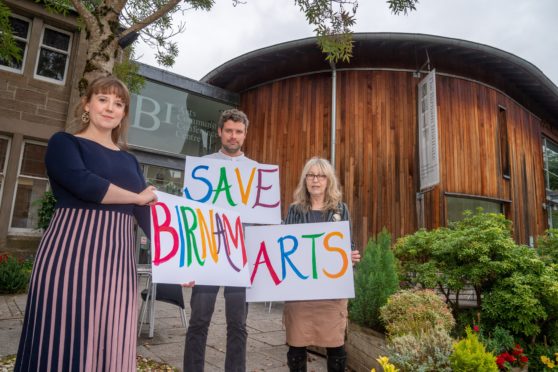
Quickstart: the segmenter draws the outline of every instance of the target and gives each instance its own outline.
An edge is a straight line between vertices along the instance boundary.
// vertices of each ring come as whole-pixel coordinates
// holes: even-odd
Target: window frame
[[[550,183],[549,175],[547,149],[548,147],[547,142],[553,143],[554,147],[558,148],[558,143],[551,139],[543,135],[542,140],[542,147],[543,167],[543,171],[545,194],[545,200],[544,207],[547,213],[547,227],[552,229],[553,223],[553,213],[558,207],[558,202],[557,202],[551,198],[550,193],[553,190],[548,187]]]
[[[482,201],[501,205],[500,206],[500,213],[506,216],[506,211],[510,204],[511,204],[511,200],[497,198],[484,196],[480,195],[475,195],[459,193],[451,192],[444,192],[445,216],[445,222],[447,227],[450,222],[455,222],[454,220],[450,221],[449,217],[450,213],[449,214],[448,198],[463,199]],[[471,212],[475,213],[475,210],[471,210]]]
[[[2,206],[3,194],[5,182],[5,179],[7,168],[9,161],[11,146],[11,138],[7,136],[1,135],[0,134],[0,139],[5,139],[8,141],[6,151],[6,160],[3,169],[0,169],[0,177],[2,180],[0,183],[0,209]]]
[[[21,41],[25,41],[25,48],[22,55],[22,62],[21,60],[22,65],[21,69],[17,69],[7,66],[0,64],[0,70],[2,70],[22,75],[24,73],[30,41],[30,37],[33,23],[32,20],[17,14],[12,13],[9,17],[19,19],[28,23],[29,27],[27,33],[27,38],[23,40],[20,36],[13,35],[15,40]]]
[[[14,209],[15,207],[15,203],[18,191],[18,186],[20,177],[36,180],[46,180],[47,184],[45,192],[50,190],[50,184],[48,176],[44,178],[35,176],[21,175],[21,169],[23,161],[23,157],[25,150],[25,146],[28,144],[40,145],[46,148],[48,143],[34,140],[24,140],[21,147],[19,159],[18,164],[18,168],[15,185],[14,186],[14,191],[12,199],[12,203],[8,227],[8,234],[21,235],[23,234],[33,236],[42,236],[42,230],[38,228],[32,228],[12,227]]]
[[[37,46],[37,54],[34,69],[33,75],[35,79],[52,83],[59,85],[65,85],[66,83],[72,47],[73,35],[71,32],[48,25],[44,24],[42,29],[41,36],[40,40]],[[57,52],[58,53],[62,53],[66,55],[66,61],[64,71],[64,78],[61,80],[51,78],[40,75],[37,72],[39,65],[39,61],[41,56],[41,52],[42,48]],[[69,36],[68,46],[68,50],[66,51],[50,46],[43,44],[46,28]]]

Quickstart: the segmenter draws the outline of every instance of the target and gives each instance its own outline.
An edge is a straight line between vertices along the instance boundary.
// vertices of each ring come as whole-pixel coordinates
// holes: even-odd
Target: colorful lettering
[[[342,276],[346,273],[348,266],[348,258],[346,252],[342,248],[338,247],[332,247],[329,243],[329,239],[334,236],[340,237],[342,239],[344,235],[340,232],[331,232],[325,236],[324,241],[324,248],[328,251],[334,252],[338,252],[341,256],[343,262],[341,269],[338,273],[334,274],[329,273],[324,269],[322,270],[325,275],[330,278],[334,279],[338,278]]]
[[[227,201],[230,206],[236,206],[236,204],[232,199],[232,197],[230,191],[231,185],[229,185],[226,172],[226,168],[225,167],[221,167],[220,172],[220,176],[218,185],[216,189],[215,190],[215,194],[212,202],[214,205],[218,198],[220,193],[224,191],[225,192]]]
[[[277,240],[280,246],[281,257],[282,271],[282,276],[281,280],[284,280],[286,276],[286,264],[287,262],[297,276],[302,279],[307,279],[309,276],[305,276],[298,270],[289,257],[294,254],[298,247],[298,241],[295,237],[291,235],[287,235],[282,237]],[[284,243],[285,239],[289,239],[293,242],[293,246],[290,251],[285,251]]]
[[[257,256],[254,268],[251,275],[250,282],[253,283],[260,264],[264,263],[265,264],[272,279],[276,286],[280,284],[281,282],[277,276],[272,266],[268,255],[266,246],[263,240],[260,245],[260,249]],[[261,259],[263,255],[263,260]]]
[[[317,279],[318,277],[317,269],[316,256],[315,250],[316,248],[316,238],[318,238],[324,235],[326,233],[321,233],[319,234],[302,235],[302,238],[308,238],[312,239],[312,275],[313,279]]]
[[[247,205],[249,198],[252,184],[256,168],[252,168],[246,189],[245,190],[243,184],[242,179],[240,173],[239,168],[235,168],[235,172],[237,177],[242,203],[245,205]]]
[[[208,190],[206,194],[201,198],[196,200],[192,198],[189,192],[187,187],[184,188],[184,193],[185,197],[191,200],[192,200],[203,203],[207,202],[210,198],[213,191],[212,185],[210,181],[204,177],[198,176],[196,174],[199,169],[207,170],[210,168],[207,166],[203,165],[199,165],[192,170],[192,175],[191,175],[193,179],[202,181],[204,183],[208,186]]]
[[[272,188],[272,185],[268,186],[262,186],[263,178],[262,174],[266,172],[269,173],[273,173],[278,172],[278,168],[274,168],[276,169],[258,169],[258,180],[256,200],[253,206],[253,208],[257,206],[259,206],[267,208],[273,208],[277,207],[280,203],[280,200],[273,204],[265,204],[260,202],[261,190],[268,190]]]
[[[153,264],[157,266],[171,259],[178,251],[178,236],[176,230],[170,226],[171,220],[171,215],[169,209],[165,204],[158,202],[151,206],[151,212],[153,224],[153,231],[154,235],[153,239],[154,243],[154,247]],[[173,239],[172,250],[165,256],[161,258],[161,253],[160,234],[163,232],[170,233]],[[159,221],[157,211],[157,207],[161,207],[165,215],[165,218],[162,224]]]

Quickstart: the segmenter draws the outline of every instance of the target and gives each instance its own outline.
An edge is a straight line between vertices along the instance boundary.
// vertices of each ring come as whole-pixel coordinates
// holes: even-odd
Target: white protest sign
[[[156,283],[186,283],[191,281],[205,285],[249,286],[249,274],[242,222],[238,214],[232,211],[191,201],[184,198],[156,191],[158,202],[150,207],[151,225],[152,279]]]
[[[245,232],[252,286],[247,289],[247,302],[350,298],[354,297],[353,269],[351,259],[351,242],[349,222],[336,222],[267,226],[247,226]]]
[[[191,157],[187,155],[185,166],[184,196],[188,199],[233,210],[240,215],[244,223],[269,224],[277,224],[281,222],[280,188],[279,177],[279,169],[277,165],[268,165],[255,162],[237,162],[208,158]]]

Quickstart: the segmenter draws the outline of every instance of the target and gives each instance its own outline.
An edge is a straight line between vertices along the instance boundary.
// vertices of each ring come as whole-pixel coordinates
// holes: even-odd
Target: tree
[[[21,61],[21,52],[13,36],[9,17],[11,13],[9,8],[0,0],[0,60],[8,61],[13,60],[17,62]]]
[[[156,50],[156,57],[159,64],[166,66],[172,66],[179,50],[172,37],[184,30],[184,24],[178,20],[177,14],[190,10],[210,10],[215,0],[35,0],[36,2],[44,4],[47,9],[64,14],[72,10],[78,13],[88,40],[87,60],[79,88],[82,94],[90,81],[100,76],[111,74],[126,45],[134,41],[137,35]],[[355,16],[359,0],[295,0],[295,4],[304,12],[309,23],[316,26],[318,41],[328,60],[336,63],[339,59],[347,61],[351,58],[352,42],[350,28],[355,24]],[[386,0],[393,14],[406,13],[414,9],[419,0]],[[0,26],[0,46],[2,39],[9,39],[9,33],[4,31]],[[235,6],[244,2],[240,0],[231,0]],[[0,7],[0,18],[3,13]]]

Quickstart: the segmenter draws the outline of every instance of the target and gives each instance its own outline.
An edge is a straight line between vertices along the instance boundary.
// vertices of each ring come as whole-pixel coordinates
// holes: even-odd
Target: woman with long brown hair
[[[74,135],[63,132],[56,133],[49,141],[45,161],[51,187],[57,200],[55,212],[49,226],[45,231],[37,252],[31,279],[15,371],[136,371],[136,328],[137,300],[134,237],[134,216],[143,230],[149,233],[149,211],[147,205],[157,201],[153,186],[147,187],[138,163],[133,155],[124,151],[130,96],[126,86],[115,77],[103,77],[92,82],[79,106],[77,114],[82,123],[81,129]]]

